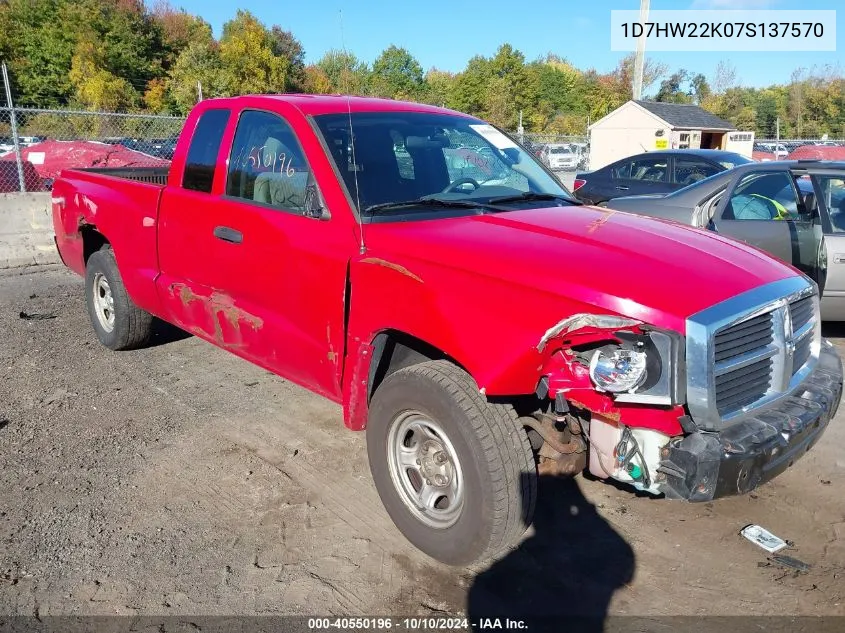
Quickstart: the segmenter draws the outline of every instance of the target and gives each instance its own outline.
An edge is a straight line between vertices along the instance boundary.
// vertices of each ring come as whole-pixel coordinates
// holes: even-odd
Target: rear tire
[[[531,522],[537,495],[537,478],[535,462],[527,435],[516,421],[517,415],[510,406],[488,403],[468,373],[443,360],[423,362],[397,371],[387,377],[374,394],[370,406],[367,439],[369,462],[375,485],[388,514],[405,537],[415,546],[436,560],[451,565],[465,565],[494,556],[517,542]]]
[[[102,249],[92,254],[88,260],[86,268],[86,300],[90,321],[99,341],[108,348],[116,351],[134,349],[146,345],[151,338],[153,321],[152,315],[138,307],[132,302],[127,293],[110,247],[104,245]]]

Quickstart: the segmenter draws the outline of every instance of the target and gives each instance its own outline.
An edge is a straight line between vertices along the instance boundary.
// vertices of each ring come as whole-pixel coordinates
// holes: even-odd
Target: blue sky
[[[405,47],[419,60],[424,69],[435,67],[450,71],[460,71],[474,54],[492,55],[501,43],[509,42],[531,61],[550,51],[566,58],[580,68],[593,67],[602,72],[612,70],[624,53],[610,51],[609,25],[611,9],[638,10],[639,0],[402,0],[309,0],[298,2],[279,0],[255,0],[241,4],[218,3],[205,0],[171,0],[172,4],[204,18],[219,36],[223,23],[234,15],[237,7],[250,10],[268,25],[277,24],[294,33],[302,43],[309,63],[318,60],[328,49],[341,48],[341,9],[345,48],[370,64],[382,50],[391,44]],[[651,0],[651,10],[698,8],[704,9],[751,8],[793,9],[841,9],[837,15],[837,52],[770,53],[746,52],[681,53],[656,53],[648,55],[675,68],[680,67],[709,76],[720,60],[730,60],[736,68],[738,81],[745,85],[761,86],[787,82],[794,68],[845,64],[844,20],[845,4],[840,0]]]

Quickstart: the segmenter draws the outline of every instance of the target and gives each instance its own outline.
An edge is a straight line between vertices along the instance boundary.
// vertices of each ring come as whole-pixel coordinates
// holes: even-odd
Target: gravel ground
[[[163,326],[152,348],[117,354],[98,345],[87,321],[80,279],[58,267],[0,276],[0,614],[136,614],[140,615],[291,614],[407,615],[497,611],[504,613],[678,615],[845,614],[845,453],[845,426],[839,413],[819,445],[784,475],[750,495],[702,505],[651,499],[588,478],[542,482],[537,522],[519,548],[500,560],[476,569],[452,569],[436,564],[407,544],[384,513],[369,477],[363,435],[344,429],[339,407],[200,340]],[[784,552],[812,566],[800,573],[780,567],[737,533],[747,523],[759,523],[795,545]],[[845,329],[826,332],[843,349]]]

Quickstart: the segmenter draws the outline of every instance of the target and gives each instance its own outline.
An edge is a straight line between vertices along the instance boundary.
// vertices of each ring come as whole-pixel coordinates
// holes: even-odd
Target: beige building
[[[730,150],[751,157],[754,138],[754,132],[738,132],[732,124],[694,105],[632,100],[624,104],[590,126],[590,170],[598,169],[617,160],[640,153],[657,150],[693,148]]]

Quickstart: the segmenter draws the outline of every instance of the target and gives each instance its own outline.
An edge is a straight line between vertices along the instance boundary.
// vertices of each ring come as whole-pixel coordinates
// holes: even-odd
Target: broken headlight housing
[[[589,364],[590,378],[598,390],[611,393],[616,401],[623,402],[664,405],[682,404],[684,395],[683,391],[684,385],[683,338],[676,333],[653,330],[647,330],[642,333],[618,331],[613,334],[620,343],[605,345],[594,351]]]

